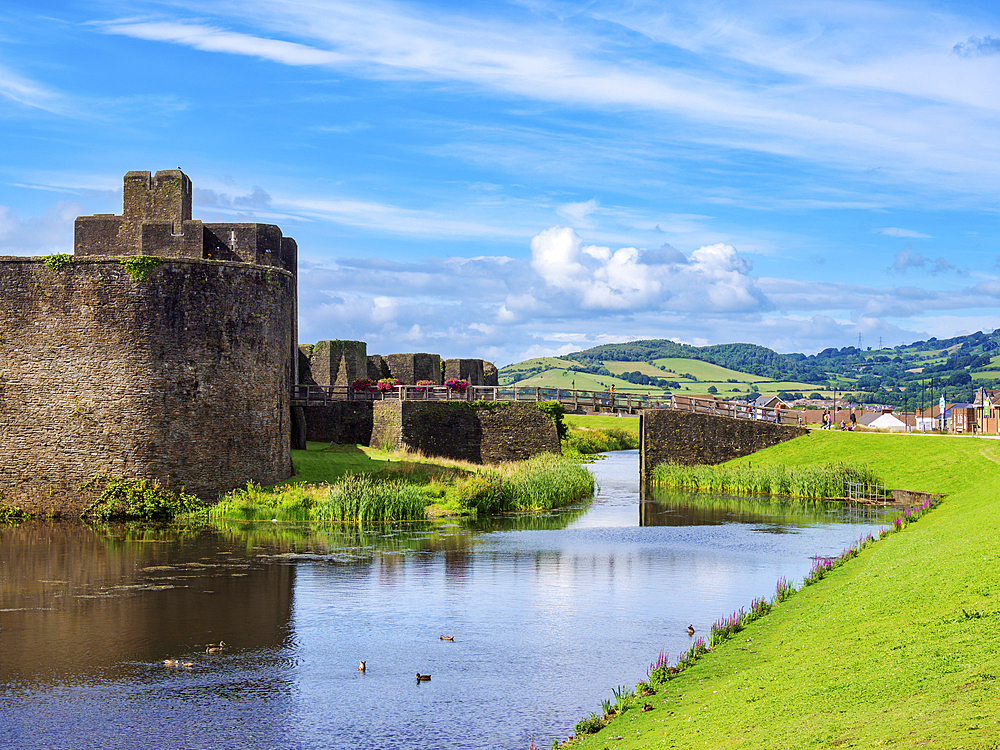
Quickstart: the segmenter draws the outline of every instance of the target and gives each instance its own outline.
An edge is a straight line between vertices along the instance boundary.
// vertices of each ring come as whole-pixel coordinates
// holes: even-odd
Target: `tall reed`
[[[735,494],[766,494],[813,498],[845,498],[846,482],[882,483],[874,471],[864,464],[849,464],[842,462],[801,466],[770,465],[753,467],[748,464],[683,466],[668,462],[656,466],[651,481],[660,485]]]
[[[594,491],[594,476],[580,465],[555,454],[543,453],[521,462],[504,464],[494,469],[488,469],[464,481],[459,488],[459,497],[468,507],[487,513],[510,511],[543,510],[559,507],[592,495]]]
[[[331,485],[291,484],[265,490],[251,481],[246,488],[228,493],[220,502],[208,509],[208,517],[219,519],[340,522],[361,523],[421,519],[425,516],[425,500],[418,485],[398,480],[380,481],[367,474],[350,474],[340,478]]]
[[[367,474],[355,474],[343,477],[330,487],[326,497],[315,506],[313,518],[319,521],[337,521],[363,523],[421,519],[425,517],[425,500],[417,485],[399,481],[377,481]]]

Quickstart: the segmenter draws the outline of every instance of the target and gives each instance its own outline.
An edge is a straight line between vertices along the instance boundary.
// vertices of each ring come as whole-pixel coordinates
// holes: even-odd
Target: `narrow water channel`
[[[637,451],[625,451],[591,465],[601,487],[594,501],[558,513],[365,529],[324,529],[267,524],[198,531],[97,529],[74,523],[28,524],[0,531],[0,748],[263,748],[527,749],[531,736],[541,748],[571,733],[574,722],[600,708],[616,685],[634,686],[662,649],[673,659],[689,645],[688,624],[703,634],[715,619],[748,604],[754,596],[770,596],[779,576],[800,581],[816,555],[834,555],[880,524],[880,519],[836,505],[791,506],[669,493],[639,501]],[[224,650],[206,654],[206,645],[224,640]],[[164,665],[165,658],[191,663],[190,667]]]

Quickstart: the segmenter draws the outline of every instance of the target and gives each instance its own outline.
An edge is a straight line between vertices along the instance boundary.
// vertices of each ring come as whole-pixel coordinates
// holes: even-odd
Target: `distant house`
[[[764,396],[762,395],[754,400],[753,405],[760,409],[788,409],[789,405],[777,396]]]
[[[790,408],[783,400],[776,396],[762,396],[755,399],[751,405],[752,416],[754,419],[772,421],[779,421],[778,410],[786,410]]]
[[[972,432],[975,421],[975,405],[971,403],[956,403],[946,407],[945,416],[945,428],[952,432],[961,433]]]
[[[994,434],[1000,431],[1000,389],[992,389],[981,387],[977,392],[973,407],[979,431],[985,433]]]

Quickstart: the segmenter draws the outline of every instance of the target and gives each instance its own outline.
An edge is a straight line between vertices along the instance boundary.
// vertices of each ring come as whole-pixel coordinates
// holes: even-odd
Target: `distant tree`
[[[708,387],[708,393],[713,394],[713,395],[718,393],[716,386],[712,385]]]
[[[810,394],[809,398],[817,400],[822,399],[822,395],[818,392],[814,392]]]
[[[959,371],[950,376],[947,382],[947,386],[954,387],[970,384],[972,381],[972,377],[970,373],[966,371]]]

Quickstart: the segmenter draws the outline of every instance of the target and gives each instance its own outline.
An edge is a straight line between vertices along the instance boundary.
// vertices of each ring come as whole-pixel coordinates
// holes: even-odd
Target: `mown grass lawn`
[[[620,417],[608,415],[592,415],[566,414],[563,418],[565,423],[571,428],[596,429],[620,428],[638,436],[639,424],[639,417],[624,416]]]
[[[941,505],[911,525],[868,548],[815,585],[802,590],[677,676],[648,701],[654,708],[644,713],[634,708],[596,734],[572,745],[581,748],[1000,748],[1000,468],[1000,441],[942,436],[867,434],[813,431],[806,436],[739,460],[788,464],[864,460],[879,471],[892,487],[948,493]],[[648,653],[636,653],[636,660],[654,661],[660,646],[651,638]]]

